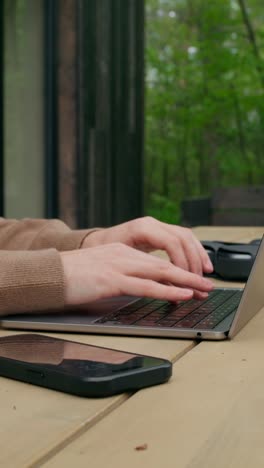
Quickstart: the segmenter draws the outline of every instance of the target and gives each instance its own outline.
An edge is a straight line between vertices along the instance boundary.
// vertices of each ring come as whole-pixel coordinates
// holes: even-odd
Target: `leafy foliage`
[[[264,183],[264,10],[261,0],[185,0],[146,0],[146,124],[145,163],[146,211],[161,219],[172,222],[179,222],[179,204],[183,198],[210,194],[215,186],[252,185]]]

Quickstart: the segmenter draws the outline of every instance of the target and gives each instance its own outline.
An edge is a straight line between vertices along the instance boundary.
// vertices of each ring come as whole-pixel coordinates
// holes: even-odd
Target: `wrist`
[[[88,248],[95,247],[101,244],[102,244],[102,240],[103,234],[104,229],[96,229],[91,232],[87,233],[87,235],[83,240],[82,245],[81,243],[81,248]]]
[[[79,284],[77,271],[79,271],[78,264],[78,258],[76,258],[77,250],[75,251],[68,251],[60,253],[61,261],[63,269],[64,281],[64,296],[65,306],[72,306],[78,304],[78,296],[76,288],[76,284]]]

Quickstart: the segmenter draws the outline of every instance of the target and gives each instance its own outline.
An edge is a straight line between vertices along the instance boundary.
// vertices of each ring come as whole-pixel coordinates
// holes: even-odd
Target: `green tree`
[[[218,186],[264,184],[264,160],[263,156],[264,134],[264,10],[259,0],[212,0],[208,2],[201,0],[146,0],[146,211],[164,220],[179,222],[179,205],[182,198],[210,194],[214,187]]]

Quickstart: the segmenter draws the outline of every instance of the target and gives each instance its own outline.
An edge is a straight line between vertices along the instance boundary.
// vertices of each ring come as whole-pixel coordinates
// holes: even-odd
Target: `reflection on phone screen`
[[[65,373],[80,375],[99,376],[109,375],[109,373],[126,371],[127,370],[137,368],[142,366],[144,360],[142,356],[125,352],[67,341],[41,335],[29,334],[24,334],[5,337],[0,339],[0,357],[48,367],[49,369],[54,368]]]

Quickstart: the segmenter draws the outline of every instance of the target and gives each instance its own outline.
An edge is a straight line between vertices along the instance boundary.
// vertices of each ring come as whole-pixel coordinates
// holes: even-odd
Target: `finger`
[[[201,291],[207,292],[213,289],[213,282],[199,275],[180,268],[165,260],[146,254],[141,254],[141,256],[136,254],[132,260],[131,258],[126,270],[122,272],[132,276],[146,279],[150,279],[155,281],[171,283],[174,285],[194,289]]]
[[[208,298],[208,294],[207,292],[203,292],[195,290],[194,289],[194,293],[193,297],[198,300],[204,300]]]
[[[145,242],[152,246],[152,250],[155,249],[159,249],[165,251],[168,255],[172,263],[186,270],[189,270],[189,263],[186,257],[184,250],[180,241],[177,237],[173,236],[163,228],[159,228],[159,224],[155,230],[146,234]]]
[[[179,300],[190,300],[193,296],[193,291],[185,288],[179,288],[179,287],[161,284],[151,280],[129,277],[123,277],[120,283],[120,287],[122,291],[122,294],[136,296],[150,297],[156,299],[166,300],[171,302],[175,302]]]
[[[173,237],[177,238],[185,255],[186,259],[188,263],[188,267],[189,271],[202,275],[203,271],[203,266],[200,248],[199,244],[193,234],[189,229],[179,227],[169,226],[169,230],[172,234],[173,231]]]
[[[166,251],[172,263],[186,270],[188,270],[198,274],[202,274],[203,268],[200,250],[201,250],[201,246],[198,247],[198,243],[189,229],[174,226],[157,221],[155,223],[152,227],[152,229],[146,229],[144,236],[144,241],[146,245],[152,246],[152,249],[161,249]]]
[[[204,300],[208,298],[209,297],[209,293],[207,292],[203,292],[195,290],[193,290],[193,298],[199,300]],[[172,284],[171,283],[167,283],[167,284],[172,286]]]
[[[181,251],[184,252],[184,253],[188,267],[187,269],[191,272],[195,273],[201,276],[203,272],[203,268],[201,258],[198,250],[196,245],[192,239],[189,239],[179,238],[180,243],[181,247]],[[173,251],[170,255],[174,258],[175,254]],[[173,263],[178,264],[175,261]],[[173,243],[170,244],[173,245]]]
[[[169,282],[177,286],[185,287],[206,292],[213,289],[213,283],[209,280],[202,277],[196,274],[185,270],[174,265],[168,261],[143,252],[141,252],[133,248],[117,244],[111,247],[113,252],[116,248],[116,254],[114,258],[114,269],[125,275],[165,282]]]
[[[140,242],[135,242],[135,244],[139,250],[148,251],[159,249],[165,250],[168,254],[172,262],[180,267],[200,274],[200,271],[211,272],[213,271],[213,266],[204,248],[190,229],[161,222],[153,218],[148,217],[140,220],[140,224],[136,224],[137,228],[135,232],[137,238],[140,231]],[[171,234],[172,238],[168,238],[165,233]],[[188,244],[192,247],[188,248]],[[180,241],[180,246],[178,241]]]
[[[196,244],[197,242],[197,247],[199,250],[201,256],[203,268],[203,271],[207,273],[212,273],[214,269],[214,268],[210,259],[206,251],[200,241],[196,238],[195,237]]]
[[[190,271],[194,271],[198,273],[200,270],[208,273],[213,271],[213,266],[208,255],[200,242],[193,233],[190,229],[179,226],[173,226],[169,224],[163,223],[166,229],[176,237],[181,239],[186,255],[188,261],[190,266]]]
[[[202,292],[208,292],[213,290],[214,286],[211,280],[206,279],[201,276],[191,272],[182,269],[171,264],[168,268],[168,272],[165,271],[159,274],[166,280],[170,282],[175,285],[182,287],[189,288]]]
[[[190,229],[181,227],[176,227],[168,225],[170,229],[172,228],[177,229],[177,236],[182,239],[188,260],[191,264],[191,271],[193,271],[193,266],[195,261],[195,267],[201,269],[201,275],[203,271],[208,273],[213,271],[213,266],[209,257],[206,252],[201,243]]]

